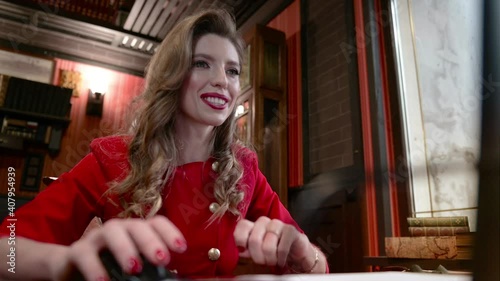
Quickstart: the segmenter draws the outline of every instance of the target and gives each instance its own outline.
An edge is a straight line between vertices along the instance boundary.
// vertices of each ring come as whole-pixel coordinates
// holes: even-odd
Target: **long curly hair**
[[[155,215],[162,206],[162,191],[172,178],[179,161],[179,145],[175,140],[175,120],[179,107],[179,100],[181,85],[192,65],[193,47],[199,38],[207,34],[215,34],[231,41],[236,49],[241,63],[243,59],[244,43],[236,29],[234,18],[227,11],[210,9],[184,19],[170,31],[153,56],[146,70],[145,89],[137,101],[138,110],[130,129],[131,138],[128,144],[128,156],[130,164],[130,171],[122,181],[115,182],[110,190],[119,196],[123,210],[118,216],[125,217],[136,216],[146,218]],[[219,126],[215,127],[211,141],[212,147],[211,155],[219,162],[217,179],[214,184],[214,196],[221,207],[210,218],[211,222],[222,217],[227,211],[240,216],[238,205],[243,199],[245,192],[237,185],[243,174],[242,168],[236,157],[237,138],[235,132],[236,124],[233,110],[228,119]]]

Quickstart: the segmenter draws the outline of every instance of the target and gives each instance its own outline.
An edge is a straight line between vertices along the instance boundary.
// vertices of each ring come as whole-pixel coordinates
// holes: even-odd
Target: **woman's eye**
[[[203,61],[199,60],[201,61],[196,61],[192,63],[193,67],[200,68],[208,68],[209,66],[207,62]]]
[[[240,74],[239,70],[235,69],[230,69],[226,71],[228,72],[227,73],[233,76],[238,76]]]

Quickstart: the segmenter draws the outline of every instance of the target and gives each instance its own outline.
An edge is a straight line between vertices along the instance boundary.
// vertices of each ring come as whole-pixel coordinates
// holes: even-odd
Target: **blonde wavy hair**
[[[176,25],[165,38],[152,58],[146,70],[145,89],[138,101],[139,109],[130,129],[131,138],[128,144],[128,158],[131,166],[129,172],[123,181],[115,182],[110,190],[117,195],[123,208],[120,217],[136,216],[146,218],[155,215],[162,206],[162,190],[172,178],[178,164],[179,148],[175,140],[175,119],[178,111],[180,90],[184,79],[192,66],[193,46],[201,36],[208,34],[216,34],[231,41],[237,50],[240,62],[243,61],[244,43],[236,29],[234,18],[227,11],[210,9],[186,18]],[[214,128],[211,155],[219,162],[217,179],[214,184],[214,197],[221,207],[210,217],[210,222],[222,217],[227,211],[240,216],[238,206],[244,196],[243,190],[237,185],[243,174],[242,167],[236,158],[237,140],[235,132],[236,124],[233,110],[227,120],[221,125]]]

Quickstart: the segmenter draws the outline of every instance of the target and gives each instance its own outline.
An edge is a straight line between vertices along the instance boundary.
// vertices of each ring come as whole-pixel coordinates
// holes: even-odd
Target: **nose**
[[[212,85],[215,87],[227,88],[228,84],[228,80],[225,69],[221,68],[218,68],[214,69],[211,81]]]

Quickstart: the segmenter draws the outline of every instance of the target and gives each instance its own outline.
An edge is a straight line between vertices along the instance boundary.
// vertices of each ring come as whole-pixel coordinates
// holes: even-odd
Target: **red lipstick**
[[[216,93],[205,93],[201,95],[201,99],[204,100],[202,101],[212,108],[218,110],[222,110],[226,108],[228,104],[229,100],[226,96]]]

